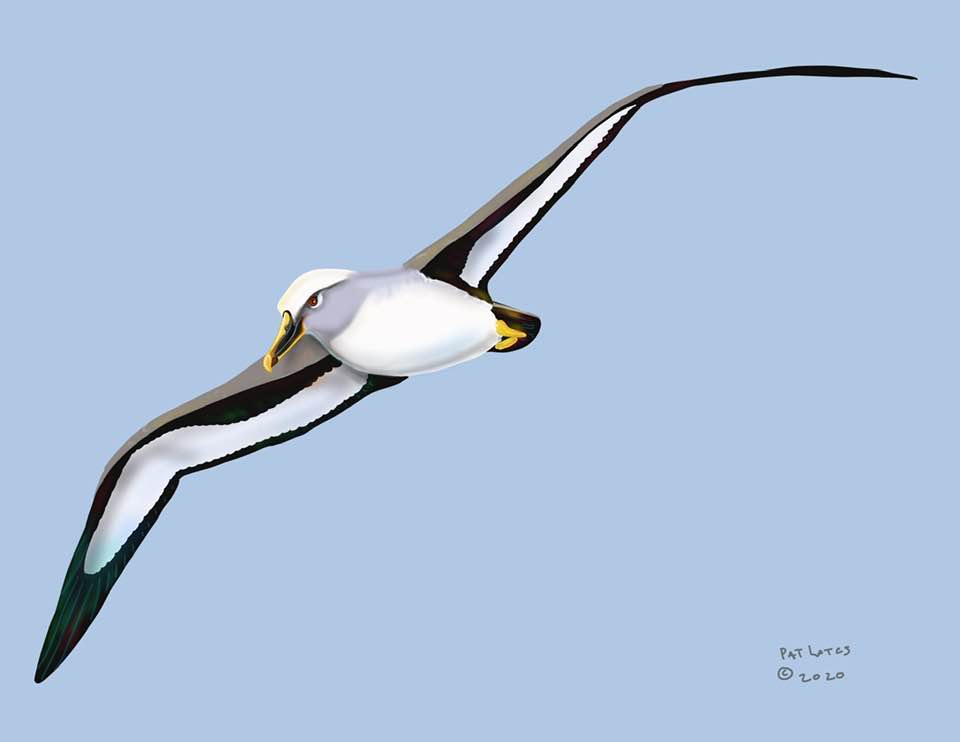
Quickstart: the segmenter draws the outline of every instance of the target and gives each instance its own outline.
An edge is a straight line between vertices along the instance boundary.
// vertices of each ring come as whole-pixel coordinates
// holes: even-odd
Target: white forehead
[[[329,287],[344,280],[351,275],[352,271],[337,269],[316,269],[303,274],[297,278],[293,282],[281,297],[278,303],[278,312],[290,311],[295,317],[309,297],[315,292]]]

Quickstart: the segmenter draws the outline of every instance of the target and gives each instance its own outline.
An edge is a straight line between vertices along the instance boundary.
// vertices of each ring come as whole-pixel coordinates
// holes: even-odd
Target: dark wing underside
[[[341,412],[374,391],[397,383],[403,379],[362,375],[326,354],[315,341],[304,339],[270,377],[263,372],[260,361],[224,385],[154,420],[129,440],[109,462],[96,491],[86,525],[69,564],[57,606],[44,641],[34,679],[40,683],[54,671],[78,643],[102,607],[112,587],[174,493],[183,476],[298,437]],[[171,447],[177,447],[175,461],[167,466],[162,457],[169,456]],[[156,470],[159,461],[160,476],[144,473]],[[105,554],[98,557],[97,547]]]
[[[552,152],[505,188],[459,226],[409,260],[406,265],[435,278],[488,298],[488,282],[520,242],[535,226],[601,152],[609,145],[639,108],[653,100],[690,87],[758,78],[788,76],[914,78],[881,70],[832,66],[796,66],[692,79],[646,88],[613,104],[582,127]]]

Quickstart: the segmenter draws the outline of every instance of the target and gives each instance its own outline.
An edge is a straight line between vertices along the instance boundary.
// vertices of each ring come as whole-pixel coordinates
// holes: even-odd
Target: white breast
[[[325,343],[335,356],[357,369],[369,373],[396,376],[407,376],[435,371],[476,357],[490,349],[499,339],[495,327],[496,319],[489,304],[446,283],[428,278],[418,273],[407,273],[402,280],[378,287],[366,296],[350,322],[342,331]]]

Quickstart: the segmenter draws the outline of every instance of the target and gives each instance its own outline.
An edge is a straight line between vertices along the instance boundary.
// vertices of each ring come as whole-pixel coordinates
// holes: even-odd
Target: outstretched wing
[[[514,249],[602,151],[607,147],[641,106],[662,96],[695,86],[765,77],[794,76],[916,78],[874,69],[828,66],[796,66],[692,79],[646,88],[613,104],[582,127],[552,152],[505,188],[458,227],[413,257],[406,265],[434,278],[449,282],[467,290],[473,289],[488,297],[487,284]]]
[[[268,377],[259,360],[228,383],[154,420],[129,440],[109,462],[98,485],[86,525],[69,565],[58,602],[40,654],[34,681],[39,683],[52,673],[75,647],[96,616],[117,579],[175,491],[181,477],[297,437],[343,411],[367,395],[403,379],[368,375],[343,364],[325,353],[317,342],[304,338]]]

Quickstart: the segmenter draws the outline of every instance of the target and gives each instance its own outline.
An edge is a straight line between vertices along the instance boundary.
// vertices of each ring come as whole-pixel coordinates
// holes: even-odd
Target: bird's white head
[[[281,314],[281,325],[276,337],[263,359],[263,367],[269,373],[283,356],[293,348],[305,334],[304,318],[307,314],[319,310],[323,302],[323,291],[347,279],[354,272],[340,269],[316,269],[303,274],[293,281],[278,301],[278,310]]]

